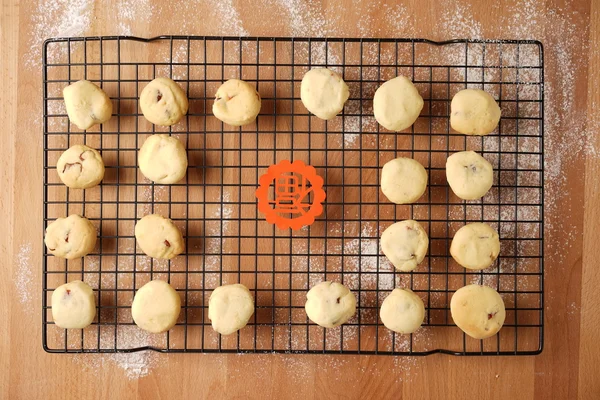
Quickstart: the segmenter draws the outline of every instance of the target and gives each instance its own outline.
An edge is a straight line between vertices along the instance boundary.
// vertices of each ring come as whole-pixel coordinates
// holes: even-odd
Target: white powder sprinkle
[[[320,2],[312,0],[276,0],[285,9],[288,14],[292,36],[313,37],[323,37],[327,36],[329,32],[327,27],[327,23],[324,17],[323,11],[320,6]]]
[[[443,10],[442,15],[442,28],[448,38],[462,38],[475,39],[482,38],[483,34],[481,23],[473,18],[472,7],[468,4],[464,4],[458,3],[454,0],[447,0],[438,5]]]
[[[155,11],[156,6],[148,0],[121,0],[118,9],[118,19],[119,23],[118,25],[119,29],[118,34],[122,35],[130,36],[138,33],[133,30],[135,26],[142,26],[149,23],[151,21]]]
[[[91,26],[91,19],[94,9],[94,0],[55,0],[51,1],[41,0],[37,0],[31,15],[32,32],[29,36],[29,50],[26,57],[25,63],[30,69],[38,68],[42,63],[41,50],[43,40],[52,37],[71,37],[84,36]],[[56,60],[66,54],[67,46],[60,44],[54,44],[49,47],[49,61]]]
[[[32,312],[31,304],[35,286],[33,282],[33,277],[31,259],[32,247],[32,243],[26,243],[19,246],[19,251],[16,257],[17,268],[14,282],[17,295],[19,301],[27,312]]]

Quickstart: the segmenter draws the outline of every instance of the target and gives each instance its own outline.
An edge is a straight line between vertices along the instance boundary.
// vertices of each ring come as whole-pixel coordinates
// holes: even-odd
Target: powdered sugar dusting
[[[33,282],[33,277],[31,259],[32,247],[32,243],[24,243],[19,248],[16,258],[16,276],[14,280],[15,290],[19,301],[27,312],[32,312],[31,302],[35,286]]]
[[[43,40],[52,37],[69,37],[84,36],[91,26],[91,18],[93,14],[94,4],[94,0],[56,0],[50,1],[42,0],[38,0],[34,6],[35,11],[31,13],[31,19],[32,31],[29,37],[29,45],[30,47],[25,60],[25,64],[31,69],[39,67],[42,61],[41,54],[41,45]],[[67,46],[50,46],[49,51],[54,53],[49,54],[49,59],[57,58],[66,53]]]
[[[442,16],[442,28],[445,32],[447,37],[452,38],[462,38],[477,39],[482,38],[483,32],[481,23],[473,18],[472,7],[468,4],[459,3],[454,0],[440,2],[440,9],[443,9]]]
[[[119,32],[120,35],[133,35],[134,31],[133,28],[137,25],[147,24],[152,18],[154,14],[156,6],[148,0],[121,0],[118,8]]]

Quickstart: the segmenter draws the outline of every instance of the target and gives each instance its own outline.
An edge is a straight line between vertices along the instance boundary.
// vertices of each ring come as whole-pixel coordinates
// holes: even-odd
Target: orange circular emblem
[[[265,215],[266,221],[282,229],[290,228],[296,230],[313,223],[316,217],[322,213],[323,209],[322,203],[327,196],[323,188],[323,179],[317,175],[315,168],[300,161],[291,162],[286,159],[277,164],[270,166],[265,174],[260,177],[259,186],[255,193],[258,200],[258,210]]]

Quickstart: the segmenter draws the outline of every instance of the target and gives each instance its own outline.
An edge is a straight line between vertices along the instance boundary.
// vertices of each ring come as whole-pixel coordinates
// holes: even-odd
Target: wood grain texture
[[[98,364],[100,358],[45,354],[41,346],[40,295],[42,240],[42,188],[41,65],[28,63],[38,1],[0,0],[0,111],[2,138],[0,142],[0,219],[4,227],[0,240],[2,261],[0,281],[0,398],[13,399],[59,398],[226,398],[436,398],[537,399],[598,398],[600,390],[597,368],[600,362],[600,318],[595,309],[600,300],[600,274],[596,265],[600,256],[597,225],[600,221],[599,156],[583,156],[561,167],[560,175],[567,179],[560,198],[551,199],[555,206],[545,211],[549,223],[546,233],[546,346],[538,357],[453,357],[440,355],[418,358],[261,355],[158,355],[149,375],[133,381],[113,362],[105,362],[102,367],[89,367]],[[581,42],[568,44],[581,47],[572,51],[578,55],[573,103],[546,110],[546,115],[557,113],[553,144],[568,139],[574,116],[592,121],[600,101],[599,85],[600,53],[595,46],[600,38],[600,4],[595,0],[532,2],[535,9],[544,15],[527,31],[533,38],[543,40],[546,51],[546,81],[555,89],[562,79],[559,52],[565,34],[560,15],[569,15],[569,25]],[[326,33],[332,36],[422,37],[445,40],[460,30],[445,29],[444,12],[453,7],[434,1],[412,1],[403,2],[407,22],[400,27],[386,22],[387,8],[346,1],[342,8],[335,2],[313,1],[309,11],[325,15],[325,27],[306,29],[305,36]],[[142,36],[165,34],[230,35],[232,25],[220,19],[210,2],[189,6],[189,2],[159,2],[152,17],[131,26],[131,34]],[[298,33],[298,25],[271,0],[264,6],[233,0],[246,32],[259,36],[287,36]],[[473,3],[468,9],[474,20],[480,22],[482,36],[489,38],[518,38],[519,30],[507,29],[502,18],[514,12],[517,1],[500,1],[491,8],[486,2]],[[121,34],[113,2],[96,2],[87,35]],[[20,302],[19,286],[12,284],[19,273],[18,253],[24,243],[31,243],[31,298],[25,303]],[[588,137],[591,146],[600,147],[600,135],[596,132]],[[546,158],[558,157],[556,148],[546,147]],[[563,99],[555,90],[546,95],[556,97],[555,106]],[[565,112],[573,106],[579,113]]]

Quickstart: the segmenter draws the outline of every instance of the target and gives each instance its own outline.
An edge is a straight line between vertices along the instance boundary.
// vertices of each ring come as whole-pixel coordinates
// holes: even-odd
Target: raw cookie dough
[[[399,76],[382,84],[376,91],[373,100],[373,107],[374,115],[379,124],[392,131],[401,131],[413,125],[417,119],[423,107],[424,102],[417,89],[409,79],[403,76]]]
[[[71,329],[82,329],[90,325],[94,320],[96,313],[96,303],[92,288],[87,284],[79,280],[75,280],[60,286],[53,291],[51,301],[52,315],[54,323],[60,328]]]
[[[181,303],[180,297],[170,284],[161,280],[154,280],[147,283],[137,291],[132,302],[131,311],[133,319],[137,326],[146,331],[153,333],[158,333],[165,332],[172,328],[176,323],[180,313]]]
[[[381,188],[384,195],[392,202],[399,204],[407,204],[412,203],[419,199],[425,191],[428,180],[428,176],[424,167],[416,160],[409,158],[400,157],[389,161],[382,167],[381,184]]]
[[[422,299],[416,294],[408,289],[402,289],[396,288],[391,293],[383,302],[380,311],[380,317],[385,326],[389,329],[397,333],[404,334],[409,334],[414,332],[420,327],[423,322],[425,314],[425,308]]]
[[[393,224],[384,231],[381,238],[381,250],[395,267],[397,269],[404,272],[408,272],[413,270],[423,261],[428,249],[428,238],[427,234],[420,224],[414,220],[405,220]]]
[[[209,300],[209,318],[215,331],[223,335],[228,335],[237,331],[245,326],[254,312],[254,302],[251,294],[247,287],[241,284],[231,284],[218,287],[211,293]]]
[[[151,257],[158,259],[172,259],[181,253],[184,249],[184,244],[181,232],[173,223],[170,219],[157,214],[145,215],[135,224],[135,236],[138,244],[144,253]]]
[[[47,226],[44,241],[50,253],[58,257],[69,259],[81,258],[91,252],[95,246],[97,235],[96,227],[86,218],[75,214],[73,214],[65,218],[58,218]]]
[[[74,83],[63,89],[63,95],[68,116],[70,121],[76,125],[79,129],[85,130],[96,124],[101,124],[109,120],[112,114],[112,102],[106,93],[100,88],[92,82],[86,80],[82,80]]]
[[[461,288],[455,292],[451,299],[450,306],[452,317],[457,326],[468,335],[476,339],[484,339],[495,335],[502,327],[505,320],[505,308],[503,300],[496,290],[486,286],[473,284]]]
[[[85,145],[73,145],[63,153],[58,160],[57,165],[57,172],[62,182],[70,188],[85,189],[93,187],[99,184],[104,176],[105,169],[102,157],[98,151]]]
[[[348,87],[340,75],[333,71],[326,68],[314,68],[307,72],[302,79],[301,88],[301,98],[302,102],[307,109],[321,119],[328,120],[334,118],[343,108],[349,96],[349,91]]]
[[[452,128],[458,132],[469,135],[486,135],[492,132],[497,126],[499,122],[501,114],[500,108],[492,96],[483,90],[475,89],[464,89],[455,94],[451,102],[451,108],[450,123]]]
[[[147,138],[140,150],[138,156],[138,161],[139,167],[143,175],[150,180],[156,183],[163,184],[170,184],[177,183],[186,175],[188,163],[186,151],[182,143],[177,138],[164,134],[156,134]]]
[[[484,223],[470,223],[459,229],[454,236],[450,248],[450,252],[455,261],[465,268],[472,270],[479,270],[484,269],[492,265],[498,256],[500,251],[500,242],[498,233],[491,227]]]
[[[185,116],[188,110],[188,100],[186,95],[182,88],[175,82],[168,78],[160,77],[155,79],[146,85],[142,91],[140,97],[140,108],[145,118],[153,124],[163,126],[170,126],[175,124],[180,121],[183,116]]]
[[[354,315],[356,311],[356,296],[345,286],[336,282],[324,281],[311,288],[307,294],[307,300],[305,304],[305,310],[310,320],[323,327],[328,328],[336,327],[348,321],[348,319]]]
[[[232,126],[240,126],[248,124],[255,120],[260,111],[261,105],[261,98],[254,86],[244,81],[236,79],[230,79],[220,86],[215,95],[215,100],[212,109],[214,115],[220,120]]]
[[[446,164],[446,176],[449,184],[453,192],[460,198],[466,200],[475,200],[484,196],[492,186],[493,182],[493,169],[491,164],[484,158],[475,152],[471,151],[463,151],[455,153],[448,157]]]

